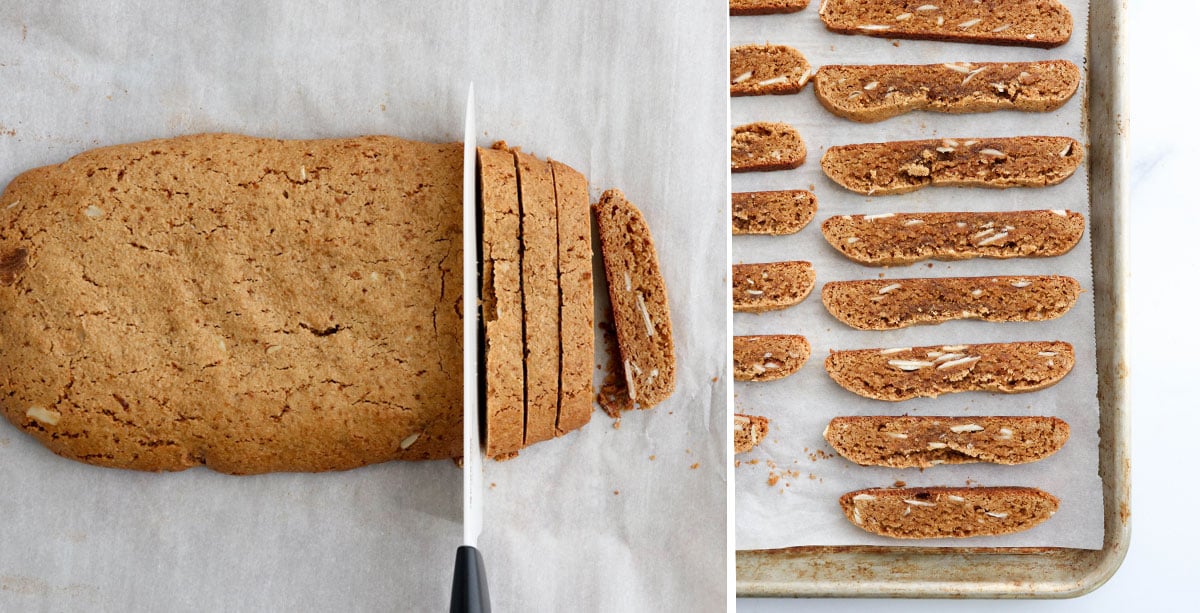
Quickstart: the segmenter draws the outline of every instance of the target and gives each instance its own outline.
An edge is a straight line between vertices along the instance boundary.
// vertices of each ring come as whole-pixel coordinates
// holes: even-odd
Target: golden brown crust
[[[764,440],[769,431],[769,420],[765,417],[750,415],[734,414],[734,450],[735,454],[745,453],[751,450]]]
[[[805,190],[783,190],[779,191],[745,192],[732,194],[732,231],[734,235],[744,235],[757,234],[778,235],[791,234],[797,232],[810,223],[817,209],[817,199],[813,193]]]
[[[798,371],[809,358],[811,349],[808,340],[802,335],[758,335],[756,336],[733,336],[734,379],[738,381],[768,381],[781,379]]]
[[[918,39],[1049,48],[1062,45],[1069,40],[1073,27],[1072,17],[1068,9],[1056,0],[994,0],[985,4],[972,0],[942,0],[932,3],[908,0],[897,2],[889,0],[822,0],[819,14],[827,29],[842,34],[857,34],[884,37],[891,39]]]
[[[957,538],[1009,534],[1027,530],[1049,519],[1060,506],[1057,498],[1039,489],[1024,487],[933,487],[929,488],[874,488],[849,492],[840,497],[839,502],[848,520],[863,530],[888,537],[907,539],[932,538]]]
[[[1066,422],[1054,417],[1012,416],[964,417],[934,416],[855,416],[833,418],[824,432],[824,438],[840,455],[859,465],[901,468],[983,462],[1008,465],[1036,462],[1057,452],[1069,439],[1070,429]]]
[[[730,96],[783,95],[798,93],[808,83],[812,70],[811,65],[801,53],[790,46],[769,45],[741,45],[730,49]]]
[[[729,15],[734,16],[743,16],[794,13],[802,10],[809,5],[809,0],[729,0]]]
[[[551,161],[555,187],[558,216],[560,302],[561,362],[559,409],[556,427],[558,435],[580,428],[590,420],[593,408],[592,382],[594,358],[592,257],[591,240],[591,218],[586,177],[570,167],[557,161]]]
[[[815,273],[811,264],[806,261],[783,261],[770,263],[738,264],[732,267],[733,307],[735,312],[760,312],[783,309],[799,304],[810,294],[815,284]]]
[[[806,145],[796,129],[786,124],[765,122],[757,122],[736,127],[733,132],[731,151],[732,172],[769,171],[793,169],[803,164],[806,158]]]

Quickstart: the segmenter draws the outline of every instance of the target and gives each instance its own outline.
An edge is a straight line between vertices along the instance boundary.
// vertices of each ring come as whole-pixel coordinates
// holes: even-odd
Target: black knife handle
[[[491,613],[490,601],[484,564],[481,554],[475,547],[464,545],[457,548],[450,608],[450,613]]]

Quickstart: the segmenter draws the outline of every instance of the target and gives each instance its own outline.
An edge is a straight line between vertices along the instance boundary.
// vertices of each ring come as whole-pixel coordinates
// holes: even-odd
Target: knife
[[[482,456],[478,384],[479,336],[478,214],[476,208],[476,138],[473,82],[469,87],[465,114],[463,148],[463,355],[463,544],[457,548],[450,607],[450,613],[490,613],[490,601],[483,559],[476,546],[482,527]]]

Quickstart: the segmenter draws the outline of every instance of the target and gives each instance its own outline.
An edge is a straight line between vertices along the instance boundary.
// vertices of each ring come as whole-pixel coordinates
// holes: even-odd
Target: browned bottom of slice
[[[759,416],[734,414],[734,453],[743,453],[749,451],[764,440],[769,430],[769,422],[767,418]]]
[[[735,312],[761,312],[786,308],[799,303],[808,296],[815,284],[815,274],[810,262],[803,261],[784,261],[771,263],[739,264],[733,266],[733,307]]]
[[[805,190],[784,190],[780,191],[746,192],[732,194],[732,230],[734,235],[764,234],[769,235],[791,234],[799,231],[811,221],[817,209],[817,199],[813,193]]]
[[[879,535],[902,539],[953,538],[1010,534],[1027,530],[1047,520],[1059,509],[1059,499],[1037,488],[1021,487],[932,487],[928,488],[877,488],[854,491],[844,494],[839,501],[846,517],[859,528]]]
[[[734,129],[731,152],[732,172],[787,170],[796,168],[803,164],[806,158],[806,146],[798,131],[791,126],[780,123],[759,122],[740,126]]]
[[[811,66],[802,54],[794,48],[782,45],[741,45],[730,49],[730,96],[741,96],[793,94],[800,92],[811,76]]]
[[[729,0],[729,11],[731,16],[739,16],[779,14],[798,12],[808,6],[810,0]]]
[[[991,0],[984,4],[977,0],[941,0],[927,4],[886,0],[823,0],[819,13],[828,30],[844,34],[860,34],[894,39],[903,38],[1048,48],[1062,45],[1069,40],[1073,27],[1072,15],[1059,0]]]
[[[808,359],[810,354],[810,346],[805,336],[795,335],[760,335],[758,336],[734,336],[733,342],[734,376],[737,381],[768,381],[781,379],[798,371]]]
[[[1070,429],[1066,421],[1053,417],[1019,416],[964,417],[932,416],[856,416],[833,418],[824,432],[824,438],[840,455],[859,465],[901,468],[982,462],[1009,465],[1036,462],[1060,450],[1069,437]]]

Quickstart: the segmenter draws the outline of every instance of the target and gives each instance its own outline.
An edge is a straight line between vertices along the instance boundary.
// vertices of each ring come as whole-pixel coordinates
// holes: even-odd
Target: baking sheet
[[[842,257],[821,237],[819,223],[831,215],[862,213],[1065,208],[1089,214],[1086,164],[1063,184],[1049,188],[997,190],[930,188],[898,196],[864,197],[840,188],[821,173],[818,160],[827,147],[837,144],[944,137],[1013,136],[1028,134],[1068,135],[1085,142],[1084,87],[1061,110],[1043,114],[1004,112],[976,115],[912,113],[880,123],[862,124],[838,118],[821,108],[809,84],[800,95],[732,99],[731,123],[778,120],[796,125],[808,144],[808,162],[797,170],[733,175],[733,191],[813,187],[820,205],[815,221],[798,234],[785,237],[737,236],[733,244],[734,263],[806,258],[814,264],[818,286],[806,301],[792,309],[764,314],[734,314],[734,334],[801,333],[813,344],[813,357],[799,373],[777,382],[735,384],[735,411],[770,417],[772,431],[759,449],[738,456],[736,475],[736,545],[739,550],[812,545],[973,546],[1053,546],[1097,549],[1103,541],[1103,504],[1097,452],[1099,418],[1092,294],[1085,292],[1067,316],[1052,322],[998,324],[968,321],[882,332],[852,330],[829,315],[819,300],[820,285],[831,280],[941,276],[1068,274],[1077,277],[1086,290],[1093,288],[1090,234],[1068,254],[1057,258],[921,263],[906,267],[879,268],[860,266]],[[1065,380],[1046,390],[1022,395],[958,394],[893,403],[868,400],[841,389],[823,371],[827,350],[1055,339],[1070,341],[1076,348],[1076,366]],[[1062,451],[1039,463],[1008,467],[981,465],[940,466],[925,470],[858,467],[838,457],[820,436],[833,415],[907,414],[922,415],[1056,415],[1070,422],[1073,434]],[[888,486],[899,480],[911,487],[941,485],[1025,485],[1039,487],[1061,498],[1061,508],[1051,520],[1030,531],[1002,537],[903,541],[874,536],[849,524],[836,502],[841,493],[865,487]],[[1087,2],[1065,1],[1075,17],[1075,31],[1067,46],[1045,50],[834,35],[825,30],[814,7],[792,16],[731,19],[731,45],[768,42],[795,46],[816,66],[835,63],[935,63],[959,61],[1010,61],[1065,58],[1085,67]]]
[[[571,165],[590,177],[594,200],[604,188],[619,187],[642,208],[656,237],[671,299],[679,362],[677,394],[655,410],[625,415],[618,429],[600,412],[584,430],[522,452],[518,460],[484,464],[485,523],[481,540],[495,610],[723,610],[726,596],[725,365],[725,303],[694,298],[725,295],[725,246],[729,223],[723,202],[727,183],[725,5],[716,2],[584,3],[195,2],[172,5],[144,0],[100,3],[5,3],[0,17],[0,184],[29,167],[55,162],[91,147],[201,131],[230,131],[284,138],[344,137],[373,132],[440,141],[459,140],[467,83],[475,82],[481,143],[500,138]],[[228,477],[201,468],[175,474],[146,474],[92,467],[58,458],[13,428],[0,422],[0,610],[445,610],[461,523],[461,471],[450,462],[379,465],[337,474]]]

